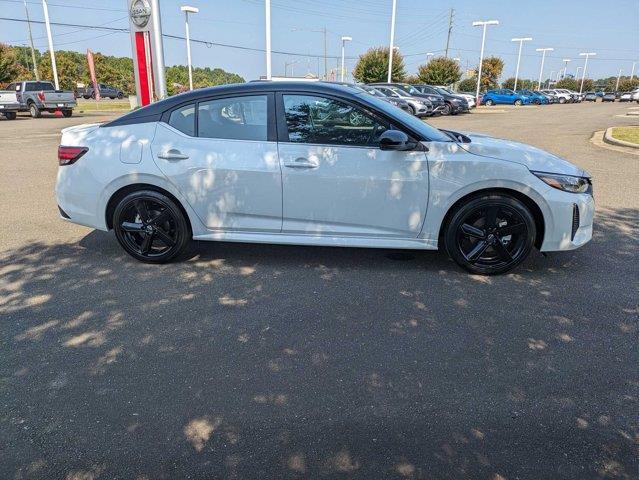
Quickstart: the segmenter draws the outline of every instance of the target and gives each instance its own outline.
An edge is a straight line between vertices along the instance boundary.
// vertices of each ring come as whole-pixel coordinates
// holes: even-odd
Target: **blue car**
[[[497,104],[522,105],[529,104],[530,100],[527,96],[516,93],[512,90],[508,89],[499,89],[495,90],[488,90],[483,97],[482,102],[485,105],[489,106]]]
[[[549,102],[548,98],[544,95],[530,90],[522,89],[524,90],[517,90],[516,93],[520,94],[528,98],[530,103],[537,105],[548,104]]]

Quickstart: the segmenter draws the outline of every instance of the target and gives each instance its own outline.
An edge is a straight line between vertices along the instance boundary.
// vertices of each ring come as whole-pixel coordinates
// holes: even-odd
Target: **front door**
[[[282,213],[282,188],[274,126],[269,120],[273,110],[272,94],[254,95],[217,98],[186,104],[172,111],[166,123],[159,122],[152,146],[153,155],[158,166],[170,181],[179,189],[203,223],[211,230],[279,233],[281,229]]]
[[[357,236],[415,238],[419,234],[427,207],[428,189],[428,163],[424,151],[381,151],[376,138],[390,126],[370,112],[342,100],[323,96],[285,93],[278,95],[278,117],[279,156],[282,167],[283,195],[283,233],[336,236]]]

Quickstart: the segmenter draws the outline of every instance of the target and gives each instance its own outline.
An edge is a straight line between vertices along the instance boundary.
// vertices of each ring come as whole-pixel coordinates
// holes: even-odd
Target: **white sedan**
[[[207,88],[178,95],[132,112],[109,123],[77,126],[63,130],[56,193],[62,219],[101,230],[113,230],[124,250],[140,261],[162,263],[178,256],[192,239],[198,240],[434,250],[442,246],[459,265],[474,273],[493,274],[508,271],[524,260],[535,246],[542,251],[572,250],[591,240],[594,210],[591,179],[587,173],[559,157],[527,145],[480,135],[438,130],[394,106],[354,88],[319,82],[261,82]]]

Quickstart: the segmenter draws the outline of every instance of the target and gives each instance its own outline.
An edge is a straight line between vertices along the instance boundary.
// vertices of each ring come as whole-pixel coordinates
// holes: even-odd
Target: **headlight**
[[[592,194],[592,183],[590,178],[566,175],[545,173],[545,172],[533,172],[533,174],[552,187],[564,191],[574,193],[588,193]]]

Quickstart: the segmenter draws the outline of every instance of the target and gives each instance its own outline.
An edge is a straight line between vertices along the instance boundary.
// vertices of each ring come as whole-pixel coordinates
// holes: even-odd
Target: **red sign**
[[[97,82],[96,78],[94,61],[93,54],[88,48],[87,50],[87,59],[89,71],[95,97],[96,100],[100,100],[100,93]]]

